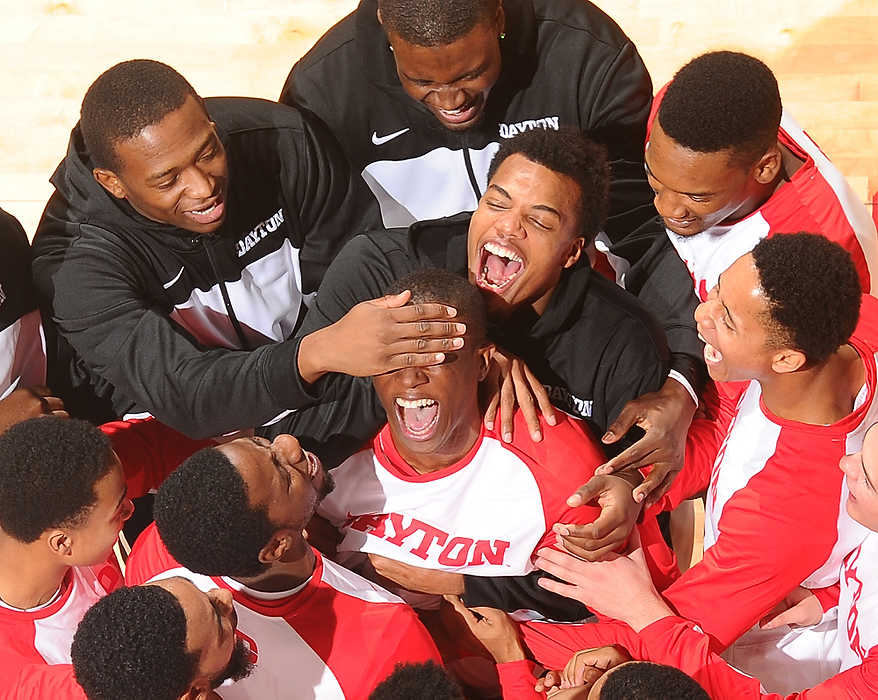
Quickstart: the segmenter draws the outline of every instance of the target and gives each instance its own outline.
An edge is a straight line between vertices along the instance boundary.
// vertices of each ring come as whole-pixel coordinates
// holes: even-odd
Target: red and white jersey
[[[318,513],[340,529],[344,538],[337,548],[342,562],[358,560],[352,553],[374,553],[415,566],[477,576],[519,576],[533,572],[532,555],[540,546],[552,546],[556,540],[551,528],[554,523],[591,523],[600,510],[587,506],[569,509],[565,499],[592,476],[595,469],[605,458],[579,422],[562,415],[557,426],[543,426],[544,441],[533,443],[519,413],[512,443],[504,443],[494,431],[483,428],[472,449],[458,462],[432,473],[420,474],[405,462],[394,445],[389,428],[385,425],[370,447],[353,456],[333,471],[337,487],[318,507]]]
[[[70,645],[78,625],[87,610],[102,597],[122,584],[122,575],[114,561],[99,566],[71,568],[65,577],[58,594],[50,603],[31,610],[19,610],[0,604],[0,698],[21,700],[27,698],[80,699],[86,697],[73,677],[70,654]]]
[[[173,576],[184,576],[205,592],[218,587],[226,588],[233,594],[238,621],[238,635],[246,643],[256,664],[251,676],[219,690],[224,700],[270,699],[337,700],[364,698],[401,663],[441,662],[437,649],[412,609],[400,599],[373,583],[323,557],[315,550],[316,563],[314,572],[307,582],[285,596],[269,599],[229,578],[201,576],[179,565],[167,551],[152,523],[137,540],[126,567],[126,582],[131,585]]]
[[[668,230],[668,236],[693,278],[696,292],[703,302],[721,275],[736,259],[749,252],[762,239],[776,233],[794,233],[802,231],[821,234],[839,244],[850,253],[859,274],[863,292],[869,292],[873,285],[870,278],[878,273],[878,237],[875,225],[864,205],[851,188],[841,173],[789,114],[784,111],[777,140],[804,162],[799,169],[758,209],[742,219],[716,226],[692,236],[680,236]],[[657,112],[664,89],[655,98],[649,122],[650,129]]]
[[[841,670],[844,671],[865,662],[869,655],[878,656],[878,533],[870,532],[862,544],[858,547],[845,559],[840,576],[840,589],[838,609],[839,643],[841,658]]]
[[[878,341],[878,301],[864,294],[860,322],[850,342],[862,359],[865,370],[865,384],[857,397],[853,412],[833,425],[811,425],[785,420],[770,413],[763,402],[759,382],[742,385],[736,407],[716,425],[694,422],[687,446],[687,465],[667,496],[666,506],[699,490],[709,481],[705,512],[705,558],[662,593],[681,616],[697,623],[713,640],[717,652],[732,644],[798,584],[816,589],[836,583],[843,559],[861,543],[869,531],[851,519],[844,508],[848,490],[838,464],[841,457],[861,449],[864,433],[878,418],[878,404],[875,400]],[[837,662],[828,651],[834,648],[833,638],[825,636],[830,630],[814,630],[809,642],[805,631],[750,631],[746,640],[727,652],[728,661],[762,679],[771,689],[800,688],[815,684],[837,671]],[[798,682],[789,671],[790,658],[822,659],[798,666],[816,673],[797,686],[785,685]],[[780,656],[772,658],[768,651],[777,649]]]
[[[836,675],[809,689],[784,695],[766,692],[758,679],[738,671],[711,650],[710,640],[692,622],[673,616],[662,619],[643,629],[639,634],[640,647],[637,653],[638,658],[677,667],[695,678],[714,700],[866,700],[878,696],[878,649],[874,649],[863,663]]]

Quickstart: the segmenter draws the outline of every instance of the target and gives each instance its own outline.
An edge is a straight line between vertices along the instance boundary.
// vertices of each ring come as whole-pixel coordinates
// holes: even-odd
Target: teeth
[[[720,351],[708,343],[706,343],[705,348],[704,354],[705,358],[708,362],[717,363],[721,361],[723,356]]]
[[[485,244],[484,249],[488,251],[489,253],[509,259],[516,262],[523,263],[523,259],[513,250],[504,246],[498,244],[492,241],[490,241]]]
[[[200,215],[207,214],[213,211],[216,208],[217,204],[215,201],[215,203],[203,209],[197,210],[191,210],[191,212]]]
[[[410,400],[401,398],[397,398],[396,401],[397,405],[403,408],[422,408],[434,405],[437,401],[427,398]]]

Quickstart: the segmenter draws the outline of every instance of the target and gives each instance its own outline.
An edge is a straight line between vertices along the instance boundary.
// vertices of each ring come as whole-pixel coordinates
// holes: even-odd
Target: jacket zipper
[[[207,255],[214,276],[217,280],[228,316],[239,340],[242,349],[247,350],[253,350],[243,332],[230,300],[224,279],[220,273],[210,247],[203,236],[195,239],[202,244]]]
[[[470,152],[468,146],[464,143],[462,150],[465,164],[470,183],[474,192],[477,203],[481,198],[481,192],[478,185],[470,158]]]

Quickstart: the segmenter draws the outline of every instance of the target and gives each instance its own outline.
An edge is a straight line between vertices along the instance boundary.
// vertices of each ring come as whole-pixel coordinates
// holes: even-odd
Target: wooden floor
[[[143,56],[163,60],[184,73],[202,95],[237,94],[276,98],[292,62],[329,26],[355,6],[354,0],[153,0],[146,2],[127,0],[0,0],[0,151],[0,205],[17,215],[31,234],[51,189],[47,180],[65,150],[69,130],[76,120],[83,92],[102,70],[121,60]],[[785,104],[848,177],[865,203],[878,188],[878,0],[598,0],[637,44],[658,86],[667,81],[678,67],[697,54],[713,48],[739,48],[768,61],[779,77]]]

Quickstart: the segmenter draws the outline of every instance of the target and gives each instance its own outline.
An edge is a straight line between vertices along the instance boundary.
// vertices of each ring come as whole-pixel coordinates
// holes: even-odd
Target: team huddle
[[[0,489],[0,698],[87,700],[587,698],[878,698],[878,382],[878,302],[869,294],[878,265],[876,225],[837,169],[785,110],[771,68],[746,54],[721,50],[695,57],[656,93],[638,50],[611,19],[585,0],[363,0],[292,67],[278,100],[200,96],[173,67],[143,58],[112,65],[89,86],[32,244],[16,219],[0,210]],[[705,503],[703,559],[681,569],[668,513],[699,496]]]

